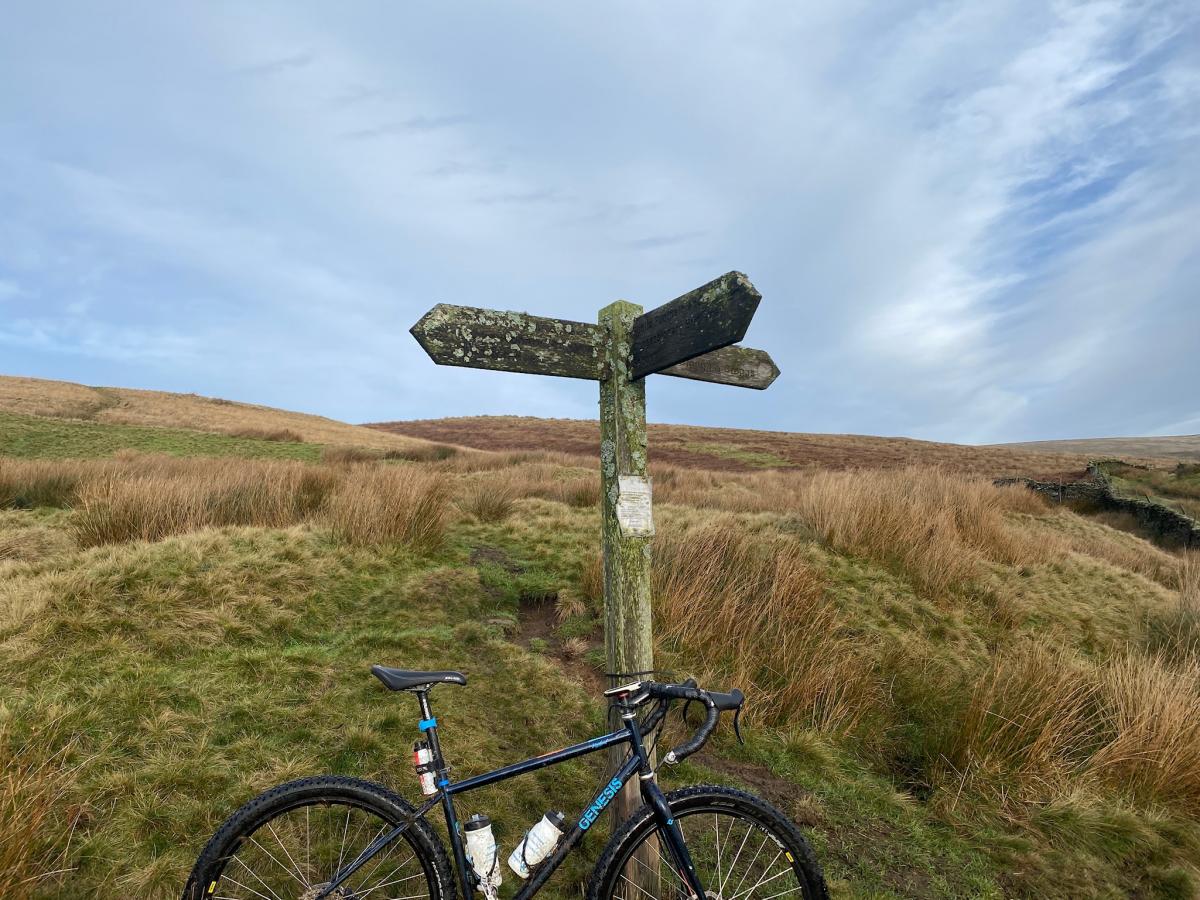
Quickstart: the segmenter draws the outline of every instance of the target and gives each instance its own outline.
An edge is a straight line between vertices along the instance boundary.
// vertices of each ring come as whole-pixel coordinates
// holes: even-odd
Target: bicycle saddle
[[[372,666],[371,671],[385,686],[394,691],[426,688],[434,684],[444,683],[466,685],[467,681],[466,676],[456,671],[424,671],[406,670],[388,667],[376,664]]]

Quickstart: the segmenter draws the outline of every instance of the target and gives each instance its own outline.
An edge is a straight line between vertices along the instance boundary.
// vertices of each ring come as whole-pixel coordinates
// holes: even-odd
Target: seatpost
[[[438,738],[436,718],[433,716],[428,696],[429,692],[427,688],[414,691],[418,700],[422,719],[418,726],[422,733],[426,735],[428,741],[435,770],[437,774],[439,783],[446,779],[446,769]]]
[[[419,703],[422,719],[418,727],[425,734],[428,741],[448,832],[450,836],[463,898],[472,898],[474,891],[474,883],[477,878],[465,855],[465,850],[451,796],[447,789],[449,785],[448,769],[441,751],[436,719],[433,715],[429,701],[429,687],[413,691],[416,695]]]

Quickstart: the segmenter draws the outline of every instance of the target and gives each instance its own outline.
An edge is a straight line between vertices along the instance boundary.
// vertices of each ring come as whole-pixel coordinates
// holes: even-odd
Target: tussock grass
[[[1170,609],[1147,617],[1146,628],[1146,643],[1148,651],[1162,656],[1169,661],[1180,662],[1191,660],[1200,660],[1200,551],[1192,551],[1183,555],[1179,568],[1179,595],[1176,604]]]
[[[326,515],[335,536],[351,545],[368,546],[398,543],[420,550],[433,550],[440,546],[445,539],[451,486],[442,474],[409,467],[358,467],[329,498]]]
[[[300,443],[304,442],[303,436],[293,429],[285,428],[241,427],[232,429],[228,432],[231,436],[263,441]]]
[[[57,462],[42,460],[19,460],[0,456],[0,508],[62,507],[69,504],[79,484],[80,476],[78,467]]]
[[[965,792],[992,792],[994,801],[1004,804],[1034,802],[1055,794],[1071,777],[1080,773],[1099,742],[1102,724],[1098,717],[1100,690],[1091,667],[1071,653],[1039,642],[1001,654],[976,682],[948,752],[935,767],[934,782],[943,786],[951,809]]]
[[[71,529],[80,546],[88,547],[142,540],[151,541],[206,528],[229,526],[283,527],[306,522],[327,522],[338,538],[357,545],[403,543],[419,550],[439,546],[445,531],[451,485],[441,472],[416,466],[341,463],[331,466],[240,460],[181,460],[168,456],[126,456],[114,460],[41,462],[5,461],[0,475],[13,495],[38,496],[55,505],[72,506]]]
[[[463,486],[455,502],[462,512],[473,517],[480,522],[489,523],[501,522],[508,518],[512,513],[518,493],[511,479],[501,476],[490,476],[471,480]]]
[[[943,792],[943,801],[952,809],[964,795],[982,795],[1011,814],[1091,786],[1145,802],[1167,804],[1192,817],[1200,813],[1200,663],[1194,661],[1175,667],[1160,657],[1127,652],[1102,663],[1088,660],[1068,649],[1036,642],[1001,653],[975,685],[947,753],[934,768],[933,780]]]
[[[1107,722],[1115,734],[1091,759],[1090,770],[1113,786],[1143,799],[1174,805],[1192,816],[1200,816],[1200,660],[1175,668],[1159,658],[1130,654],[1103,668],[1101,676]]]
[[[879,703],[880,689],[869,663],[840,632],[844,625],[833,605],[824,598],[824,578],[806,559],[802,547],[789,539],[747,534],[736,522],[726,520],[688,531],[660,534],[656,544],[653,581],[658,635],[687,649],[689,657],[711,660],[711,679],[745,686],[753,699],[753,717],[772,724],[797,723],[835,734],[851,733]]]
[[[1026,512],[1032,507],[1025,492],[998,489],[982,480],[953,475],[934,469],[907,469],[900,472],[824,472],[814,475],[794,497],[796,515],[815,529],[832,548],[893,563],[929,591],[942,594],[965,585],[979,576],[982,561],[989,560],[1015,566],[1044,563],[1061,554],[1063,548],[1050,541],[1040,540],[1013,526],[1005,517],[1007,512]]]
[[[353,465],[376,461],[382,459],[382,453],[376,450],[364,447],[331,445],[323,448],[320,457],[322,463],[329,465]]]
[[[437,462],[449,459],[459,454],[458,448],[450,445],[431,443],[404,448],[385,450],[382,457],[387,460],[402,460],[414,462]]]
[[[94,546],[137,540],[153,541],[203,528],[233,525],[280,527],[304,521],[320,510],[336,481],[332,473],[315,468],[279,463],[239,464],[199,467],[169,467],[160,473],[140,476],[108,474],[86,484],[79,490],[72,526],[80,546]]]
[[[71,839],[84,807],[67,802],[76,787],[79,767],[66,763],[71,748],[69,743],[56,750],[47,749],[58,740],[53,724],[43,725],[21,741],[14,735],[8,712],[0,705],[0,880],[6,900],[26,900],[40,894],[40,890],[68,871]]]

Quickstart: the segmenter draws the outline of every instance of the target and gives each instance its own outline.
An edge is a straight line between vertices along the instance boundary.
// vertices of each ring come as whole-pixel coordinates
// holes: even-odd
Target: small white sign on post
[[[654,527],[652,517],[651,482],[648,477],[621,475],[618,479],[618,498],[616,510],[618,524],[623,535],[634,537],[648,537],[654,535]]]

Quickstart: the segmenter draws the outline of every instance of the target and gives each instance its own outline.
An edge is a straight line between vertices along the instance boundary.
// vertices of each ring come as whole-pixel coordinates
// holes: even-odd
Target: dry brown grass
[[[1139,574],[1170,589],[1178,589],[1180,581],[1180,556],[1160,549],[1142,537],[1111,527],[1101,527],[1107,524],[1106,520],[1059,511],[1049,522],[1053,525],[1055,534],[1066,540],[1070,550]]]
[[[239,427],[228,432],[231,436],[259,440],[278,442],[303,442],[303,436],[293,429],[284,428]]]
[[[946,756],[934,768],[934,782],[943,790],[943,801],[950,809],[966,794],[988,793],[1001,807],[1014,811],[1089,787],[1102,793],[1114,791],[1143,802],[1167,804],[1193,817],[1200,812],[1200,661],[1175,666],[1160,657],[1125,652],[1105,662],[1088,661],[1070,649],[1035,643],[1001,653],[976,684]]]
[[[331,445],[323,448],[321,454],[321,462],[328,465],[353,465],[381,460],[382,453],[369,448],[354,446]]]
[[[0,720],[0,883],[5,900],[26,900],[38,894],[40,887],[64,873],[71,838],[82,811],[81,807],[69,804],[67,800],[77,781],[78,768],[64,762],[70,746],[57,751],[48,751],[49,729],[44,727],[18,744],[7,721]],[[6,711],[0,706],[0,716]]]
[[[1108,722],[1115,734],[1096,754],[1089,767],[1098,777],[1140,798],[1172,804],[1193,816],[1200,815],[1200,661],[1193,660],[1180,670],[1159,658],[1129,655],[1104,668],[1102,676]]]
[[[1168,661],[1189,663],[1200,660],[1200,551],[1191,551],[1182,556],[1179,567],[1179,597],[1174,607],[1160,613],[1146,616],[1146,646],[1149,651],[1159,655]]]
[[[1100,691],[1092,669],[1068,651],[1042,644],[1034,644],[1001,654],[976,683],[947,755],[935,766],[934,781],[944,789],[951,809],[965,791],[992,790],[1002,795],[1006,804],[1038,801],[1059,792],[1068,780],[1082,771],[1098,742],[1101,724],[1096,718]]]
[[[20,377],[0,376],[0,411],[22,414],[120,424],[158,426],[228,434],[247,429],[270,431],[286,430],[298,434],[303,441],[311,443],[362,446],[382,450],[404,450],[423,446],[423,441],[313,415],[195,395],[119,388],[96,388],[72,383]]]
[[[79,483],[79,467],[55,461],[37,460],[22,460],[0,457],[0,510],[7,507],[28,508],[43,506],[57,507],[67,505],[73,497]]]
[[[604,581],[603,558],[601,553],[595,553],[588,556],[580,573],[580,589],[584,597],[598,609],[602,603],[604,591]]]
[[[205,528],[237,525],[279,527],[306,522],[327,522],[338,537],[354,544],[404,543],[421,550],[439,545],[446,527],[450,485],[445,475],[432,467],[370,463],[329,466],[236,459],[193,459],[125,454],[120,459],[46,462],[2,461],[0,478],[24,491],[52,493],[47,485],[71,484],[71,491],[54,489],[56,505],[72,505],[71,528],[79,544],[86,547],[140,540],[150,541]]]
[[[917,584],[937,594],[963,586],[980,575],[982,561],[989,560],[1015,566],[1043,563],[1062,553],[1062,545],[1015,527],[1006,517],[1007,512],[1024,512],[1033,507],[1024,492],[998,489],[984,480],[955,475],[934,469],[909,469],[898,472],[827,472],[815,474],[792,498],[796,515],[817,531],[827,544],[838,551],[891,563],[907,573]]]
[[[108,474],[88,483],[79,491],[72,526],[80,546],[94,546],[137,540],[153,541],[203,528],[233,525],[279,527],[306,520],[320,509],[335,480],[331,473],[317,468],[285,463],[248,463],[238,461],[201,467],[182,467],[172,475]]]
[[[450,484],[442,474],[413,467],[387,467],[365,466],[356,469],[329,498],[326,515],[335,536],[349,544],[367,546],[387,544],[403,544],[418,550],[432,550],[440,546],[445,539],[450,498]]]
[[[776,465],[799,469],[907,468],[911,466],[939,466],[952,471],[989,477],[1045,475],[1082,472],[1089,458],[1087,453],[1036,452],[1025,449],[957,445],[897,438],[850,435],[804,434],[653,424],[649,426],[650,455],[653,463],[714,470],[745,471]],[[556,450],[594,460],[598,456],[599,430],[596,421],[504,416],[486,416],[374,424],[370,427],[391,433],[491,451],[528,450]]]
[[[824,596],[822,576],[806,561],[802,546],[783,537],[748,534],[736,521],[723,521],[687,531],[661,533],[656,540],[653,579],[657,630],[661,638],[687,648],[688,655],[709,661],[709,672],[701,673],[717,681],[727,681],[746,687],[752,698],[751,714],[763,722],[796,724],[838,734],[852,732],[879,703],[880,688],[869,663],[840,632],[842,624],[835,608]]]
[[[504,521],[511,515],[518,493],[511,479],[502,475],[488,475],[484,477],[472,479],[463,485],[455,502],[461,511],[481,522],[492,523]]]

